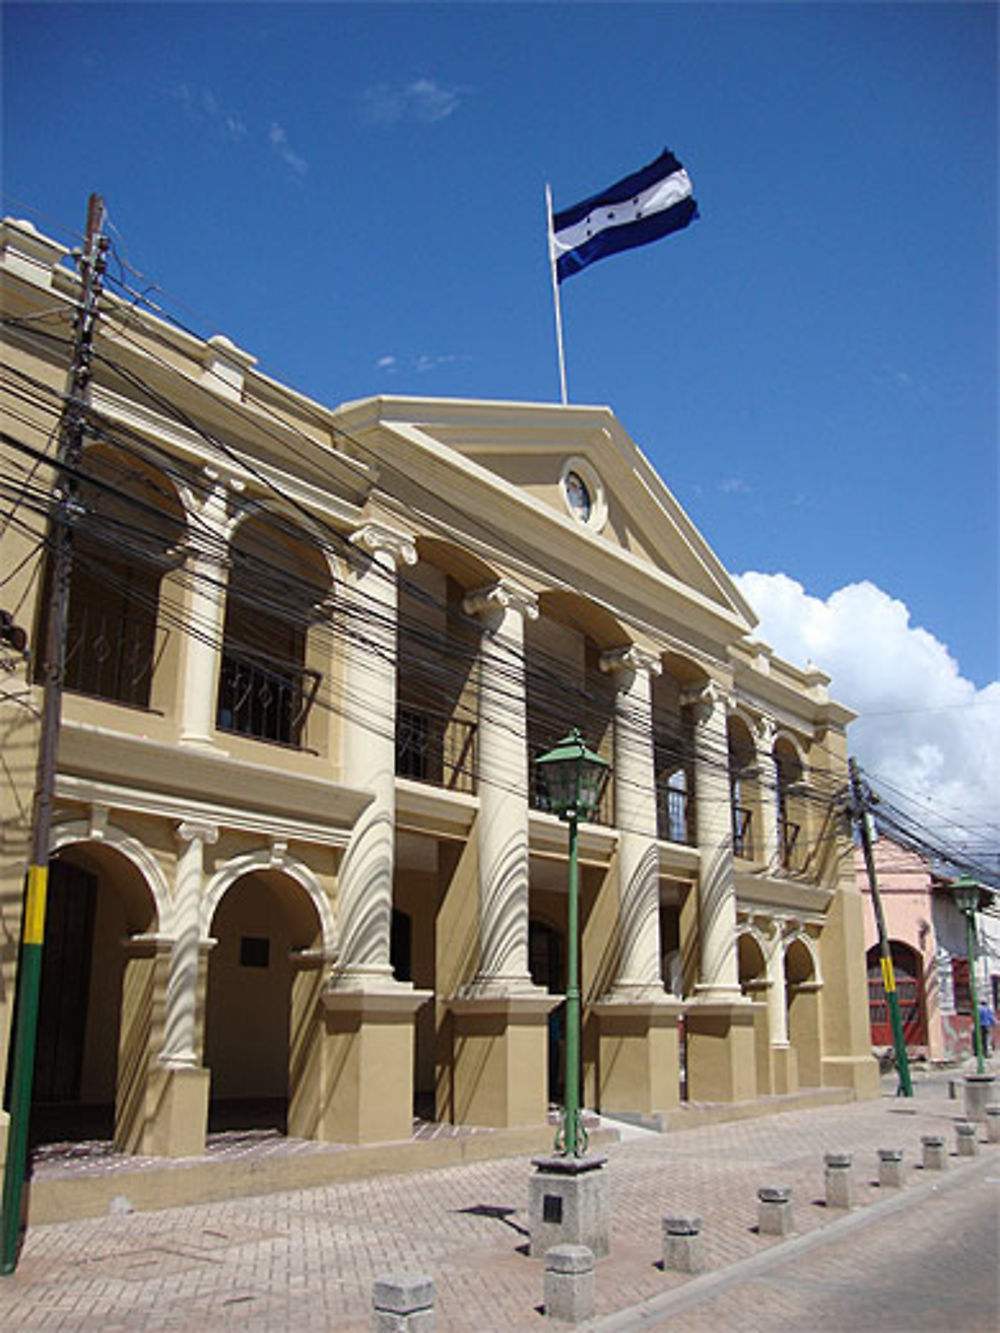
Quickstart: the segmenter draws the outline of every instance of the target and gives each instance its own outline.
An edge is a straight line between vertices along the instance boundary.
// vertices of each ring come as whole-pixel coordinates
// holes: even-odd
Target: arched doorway
[[[821,1044],[820,997],[821,986],[816,975],[815,963],[810,947],[800,938],[793,938],[786,949],[785,966],[789,1042],[795,1048],[800,1084],[804,1086],[821,1086]]]
[[[924,998],[922,961],[918,952],[902,941],[891,940],[890,950],[906,1047],[926,1047],[928,1040]],[[870,1025],[872,1046],[880,1047],[893,1045],[893,1037],[882,972],[880,949],[876,943],[867,951],[867,965]]]
[[[51,862],[49,871],[30,1132],[33,1143],[111,1138],[129,1115],[129,1104],[150,1060],[156,952],[131,949],[130,940],[156,937],[155,901],[138,868],[122,854],[99,842],[68,844]]]
[[[533,919],[529,923],[529,969],[533,983],[544,988],[551,994],[565,995],[565,953],[563,935],[547,922]],[[548,1014],[548,1099],[550,1103],[562,1103],[565,1087],[565,1000]]]
[[[304,1072],[305,1055],[323,976],[321,967],[302,965],[321,958],[322,930],[319,916],[307,892],[292,877],[277,869],[257,869],[242,876],[229,887],[216,908],[210,931],[216,943],[209,957],[205,1028],[205,1065],[212,1071],[208,1130],[245,1129],[288,1129],[289,1103]]]
[[[766,1000],[768,987],[766,961],[762,948],[756,937],[747,930],[738,936],[737,946],[738,955],[739,982],[742,993],[760,1006],[754,1011],[754,1043],[758,1095],[767,1095],[774,1091],[772,1070],[770,1025]]]

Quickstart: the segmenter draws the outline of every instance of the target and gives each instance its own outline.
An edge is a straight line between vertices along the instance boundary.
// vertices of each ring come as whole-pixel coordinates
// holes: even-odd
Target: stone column
[[[647,1113],[674,1108],[679,1102],[679,1055],[677,1022],[682,1006],[664,992],[661,967],[655,765],[653,747],[652,678],[662,670],[659,657],[633,645],[603,654],[600,669],[614,675],[617,684],[614,740],[615,814],[618,842],[617,850],[620,956],[617,974],[609,992],[591,1008],[598,1021],[598,1060],[599,1102],[602,1110]]]
[[[799,1087],[796,1051],[789,1039],[785,963],[785,921],[779,917],[771,922],[772,932],[766,963],[769,986],[767,996],[774,1088],[776,1094],[797,1092]]]
[[[176,828],[178,847],[172,923],[173,944],[171,949],[163,1025],[163,1041],[160,1055],[149,1085],[149,1107],[144,1134],[147,1150],[170,1157],[203,1153],[207,1124],[211,1072],[200,1064],[197,1027],[204,952],[199,919],[204,887],[204,847],[216,843],[219,831],[215,826],[187,820]]]
[[[682,702],[693,710],[695,725],[695,791],[699,861],[698,897],[699,979],[685,1013],[687,1040],[688,1095],[693,1101],[728,1102],[751,1100],[757,1096],[756,1065],[754,1049],[754,1004],[742,996],[739,984],[737,941],[737,918],[733,858],[731,791],[728,768],[727,697],[722,687],[715,681],[682,697]]]
[[[370,522],[352,535],[356,554],[344,602],[352,622],[344,674],[343,783],[371,794],[372,799],[356,820],[337,881],[341,956],[323,995],[324,1018],[319,1061],[317,1138],[329,1141],[361,1143],[410,1138],[412,1127],[415,1010],[432,994],[394,979],[390,957],[394,870],[396,681],[398,600],[397,567],[416,563],[416,550],[410,537],[382,523]]]
[[[464,600],[466,613],[480,617],[483,624],[479,666],[478,783],[479,809],[476,824],[478,863],[478,963],[472,980],[448,1003],[454,1020],[453,1068],[454,1114],[456,1122],[500,1126],[544,1123],[547,1107],[547,1015],[561,1000],[531,982],[528,960],[529,876],[527,731],[524,671],[524,621],[537,618],[537,599],[530,591],[507,579],[473,592]]]
[[[334,979],[355,989],[383,989],[394,984],[389,956],[394,871],[396,689],[398,594],[396,568],[416,564],[416,548],[409,537],[380,523],[369,523],[351,536],[357,553],[345,599],[350,626],[344,676],[343,741],[343,783],[372,794],[372,801],[358,818],[341,866],[338,891],[340,932],[340,957]]]
[[[728,1001],[740,997],[738,970],[732,826],[731,791],[728,769],[727,696],[719,685],[713,682],[699,691],[684,696],[682,702],[692,709],[694,717],[696,819],[700,868],[698,890],[699,912],[699,980],[695,995]]]
[[[755,729],[756,757],[759,775],[758,784],[760,795],[761,837],[761,852],[764,865],[770,874],[780,873],[782,868],[779,843],[778,778],[773,749],[775,734],[775,724],[772,718],[762,716]]]
[[[226,486],[214,479],[196,515],[190,538],[188,630],[182,637],[181,657],[180,742],[187,745],[207,746],[213,743],[225,615],[226,589],[228,574],[227,548],[230,523],[228,512]]]

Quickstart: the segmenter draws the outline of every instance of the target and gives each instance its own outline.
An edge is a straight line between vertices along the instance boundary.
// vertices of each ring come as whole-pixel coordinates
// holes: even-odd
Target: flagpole
[[[561,310],[554,238],[552,201],[550,185],[546,184],[545,190],[546,196],[548,244],[553,291],[561,394],[561,401],[564,406],[568,404]]]

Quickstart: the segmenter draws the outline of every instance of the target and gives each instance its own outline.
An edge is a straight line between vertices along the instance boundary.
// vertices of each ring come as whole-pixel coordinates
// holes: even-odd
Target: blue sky
[[[610,404],[729,568],[789,578],[825,606],[838,590],[869,581],[906,614],[906,632],[931,634],[944,652],[943,678],[967,683],[962,699],[997,718],[998,637],[997,426],[997,10],[992,4],[197,4],[34,4],[4,5],[4,209],[65,240],[82,226],[88,192],[102,192],[127,260],[166,292],[165,305],[200,333],[223,332],[260,358],[262,369],[329,404],[378,392],[555,400],[558,384],[542,193],[549,180],[559,209],[672,148],[692,173],[702,216],[687,232],[596,265],[563,285],[570,400]],[[760,587],[765,632],[780,639],[788,628],[767,610],[769,585]],[[959,707],[927,692],[900,707]],[[878,624],[855,648],[876,655]]]

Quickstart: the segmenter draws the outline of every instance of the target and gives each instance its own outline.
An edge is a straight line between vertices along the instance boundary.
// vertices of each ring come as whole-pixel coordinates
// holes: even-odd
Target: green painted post
[[[568,813],[569,851],[569,868],[567,936],[566,1064],[563,1121],[556,1143],[557,1149],[569,1155],[580,1156],[586,1152],[586,1134],[580,1121],[580,1019],[579,940],[578,825],[576,811]]]
[[[968,955],[970,999],[973,1017],[974,1050],[977,1064],[977,1073],[981,1075],[985,1073],[985,1063],[975,975],[976,952],[975,929],[975,914],[971,911],[965,912],[967,931],[967,951]]]

